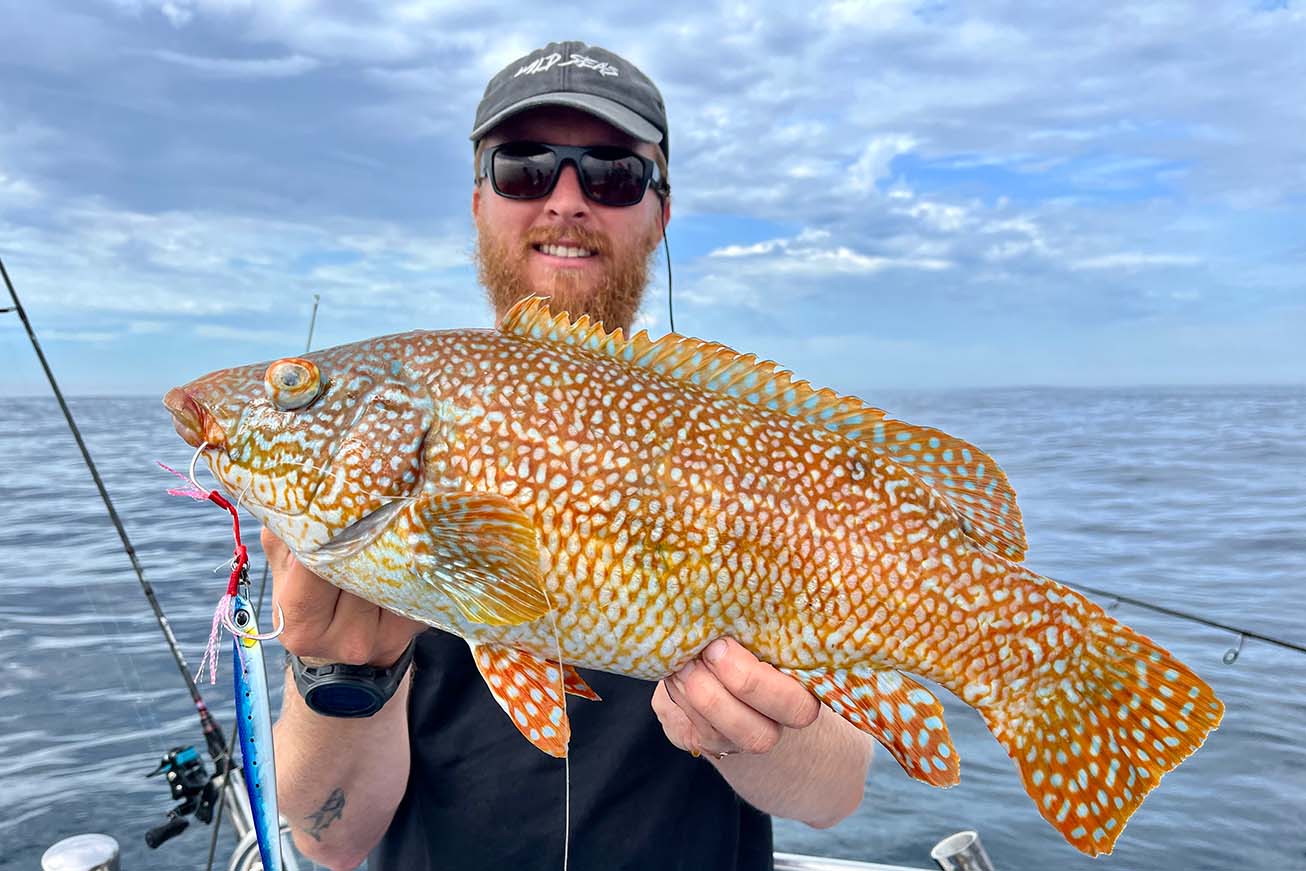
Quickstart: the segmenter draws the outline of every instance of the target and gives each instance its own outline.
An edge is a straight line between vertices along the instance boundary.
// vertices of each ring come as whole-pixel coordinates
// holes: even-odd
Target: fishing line
[[[223,819],[223,814],[232,780],[229,773],[223,777],[223,783],[217,804],[217,808],[213,824],[206,867],[206,871],[213,871],[213,866],[219,834]],[[230,731],[230,737],[226,748],[227,772],[233,770],[234,766],[230,765],[238,735],[238,729],[239,711],[233,715]]]
[[[559,703],[566,718],[567,699],[566,695],[564,665],[561,652],[560,637],[557,624],[557,613],[545,583],[542,587],[549,610],[549,614],[554,637],[558,668]],[[564,838],[563,871],[567,871],[569,863],[570,817],[570,739],[569,737],[567,753],[564,757]]]
[[[227,790],[230,783],[230,778],[225,778],[215,813],[211,835],[206,866],[206,871],[213,871],[217,842],[223,818],[223,812],[225,807]],[[233,719],[232,728],[233,734],[237,727],[237,721]],[[232,746],[228,746],[228,755]]]
[[[279,603],[277,603],[274,625],[280,624],[273,632],[261,635],[249,635],[260,641],[275,639],[283,633],[285,627],[284,614]],[[260,588],[258,602],[255,608],[255,616],[257,620],[261,608],[262,600],[268,574],[268,566],[265,554],[262,584]],[[236,500],[237,507],[241,507],[244,499],[252,487],[252,481],[249,481],[241,491]],[[224,618],[224,625],[234,634],[240,634],[239,630],[229,622],[229,618]],[[249,507],[245,505],[245,509],[255,521],[259,519]]]
[[[669,245],[666,233],[665,214],[665,199],[661,199],[662,206],[659,210],[659,215],[662,233],[662,240],[666,259],[668,292],[667,296],[670,332],[675,332],[673,299],[672,290],[672,276],[671,257],[669,253]]]
[[[1206,618],[1132,597],[1096,588],[1077,582],[1067,582],[1052,578],[1061,584],[1084,592],[1111,599],[1119,602],[1232,633],[1239,637],[1239,645],[1237,650],[1241,650],[1242,640],[1248,638],[1260,641],[1296,652],[1306,654],[1306,646]],[[1225,660],[1226,664],[1233,664],[1239,654],[1231,649],[1233,656],[1226,655]]]
[[[257,634],[244,631],[232,624],[227,606],[234,594],[238,571],[245,572],[248,561],[247,550],[240,539],[238,513],[243,500],[252,486],[252,482],[247,483],[237,495],[234,506],[219,497],[216,490],[206,491],[195,478],[195,470],[198,459],[209,445],[206,441],[199,446],[191,459],[188,471],[188,479],[192,490],[170,489],[169,494],[189,497],[201,501],[214,501],[232,514],[236,547],[235,556],[229,563],[232,572],[227,593],[220,599],[213,618],[208,644],[198,672],[203,673],[205,663],[210,662],[210,678],[212,683],[218,655],[217,639],[219,623],[236,637],[246,636],[258,641],[272,640],[281,635],[285,628],[284,615],[281,606],[277,605],[276,627],[271,633]],[[181,474],[159,462],[161,467],[175,475]],[[245,509],[254,517],[250,508]]]

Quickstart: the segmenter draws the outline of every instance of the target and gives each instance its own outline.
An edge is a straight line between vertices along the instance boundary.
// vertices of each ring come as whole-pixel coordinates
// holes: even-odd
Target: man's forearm
[[[351,869],[360,864],[388,827],[405,790],[410,766],[407,709],[411,671],[385,706],[370,718],[351,719],[324,717],[310,710],[295,690],[289,673],[281,716],[274,729],[279,807],[292,826],[296,847],[309,858],[332,869]]]
[[[874,745],[872,739],[823,705],[816,721],[807,728],[786,730],[774,748],[766,754],[737,754],[711,761],[739,795],[758,809],[777,816],[799,820],[818,828],[832,826],[853,812],[861,801]]]

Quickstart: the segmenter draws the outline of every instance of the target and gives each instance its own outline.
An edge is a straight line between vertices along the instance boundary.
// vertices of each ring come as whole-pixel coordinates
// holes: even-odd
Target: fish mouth
[[[198,448],[205,444],[215,447],[225,446],[225,434],[212,415],[198,402],[182,388],[178,387],[168,391],[163,400],[163,404],[172,415],[174,428],[180,437],[191,447]]]

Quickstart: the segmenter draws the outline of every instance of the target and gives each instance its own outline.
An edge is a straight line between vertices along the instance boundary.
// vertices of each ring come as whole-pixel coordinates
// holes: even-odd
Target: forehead
[[[541,107],[523,112],[508,119],[491,131],[484,139],[490,145],[521,139],[535,140],[560,145],[613,145],[626,147],[641,153],[651,153],[653,145],[636,139],[604,121],[586,113],[566,107]]]

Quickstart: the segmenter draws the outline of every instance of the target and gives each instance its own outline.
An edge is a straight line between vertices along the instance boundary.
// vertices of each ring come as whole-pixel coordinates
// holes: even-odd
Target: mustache
[[[612,250],[612,245],[607,235],[589,228],[578,226],[547,226],[534,228],[527,233],[525,243],[528,248],[542,245],[559,244],[565,241],[589,249],[599,255],[609,255]]]

